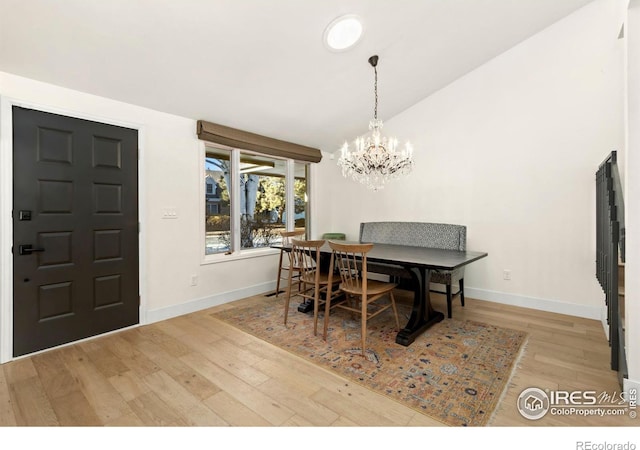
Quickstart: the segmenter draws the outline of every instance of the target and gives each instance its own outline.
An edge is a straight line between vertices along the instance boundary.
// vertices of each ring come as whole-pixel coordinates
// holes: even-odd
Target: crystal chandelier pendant
[[[341,166],[343,176],[350,177],[376,191],[382,189],[387,182],[400,176],[410,173],[414,165],[412,156],[413,152],[412,145],[408,142],[399,150],[397,138],[382,135],[381,130],[383,126],[383,122],[377,118],[377,65],[378,57],[375,55],[369,58],[369,63],[374,67],[375,77],[375,101],[374,118],[369,123],[369,133],[355,139],[351,148],[346,141],[341,149],[341,155],[337,164]]]

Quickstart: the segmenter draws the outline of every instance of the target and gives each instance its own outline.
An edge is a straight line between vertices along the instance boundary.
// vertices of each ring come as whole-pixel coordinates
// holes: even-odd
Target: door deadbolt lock
[[[19,245],[19,254],[22,255],[29,255],[36,252],[42,252],[46,249],[42,248],[33,248],[32,245]]]

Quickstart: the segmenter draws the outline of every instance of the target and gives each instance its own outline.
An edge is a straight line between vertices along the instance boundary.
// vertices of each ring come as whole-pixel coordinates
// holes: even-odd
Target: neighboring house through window
[[[267,247],[281,241],[280,231],[298,228],[305,229],[308,218],[308,195],[307,188],[308,164],[284,158],[279,158],[243,150],[223,148],[208,144],[205,148],[205,234],[205,255],[224,253],[232,254],[253,249]],[[293,213],[294,223],[287,225],[287,198],[293,205]]]

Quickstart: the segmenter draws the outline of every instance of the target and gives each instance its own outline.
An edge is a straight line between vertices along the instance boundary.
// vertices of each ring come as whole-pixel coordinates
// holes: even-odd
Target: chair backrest
[[[324,233],[322,236],[323,239],[330,240],[346,240],[346,236],[344,233],[334,232],[330,232],[328,233]]]
[[[282,245],[288,246],[292,244],[292,239],[305,235],[305,230],[296,230],[292,231],[281,231],[280,233],[282,237]]]
[[[331,265],[331,270],[337,270],[340,276],[341,282],[343,287],[349,289],[361,289],[366,293],[367,277],[367,253],[372,249],[374,244],[370,243],[358,244],[348,244],[335,242],[330,240],[328,243],[332,250]]]
[[[315,276],[316,280],[319,278],[320,271],[315,269],[318,267],[320,259],[320,248],[325,244],[325,240],[302,240],[292,239],[291,242],[292,246],[291,257],[296,267],[298,267],[301,272],[301,276],[308,279],[312,276]]]
[[[359,238],[360,242],[366,242],[405,245],[464,251],[466,247],[466,226],[453,224],[418,222],[365,222],[360,224],[360,233]]]

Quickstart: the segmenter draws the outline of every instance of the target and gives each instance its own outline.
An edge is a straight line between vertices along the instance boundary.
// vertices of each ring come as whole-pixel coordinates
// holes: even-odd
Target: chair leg
[[[328,323],[331,305],[331,299],[332,293],[330,292],[331,290],[331,285],[327,286],[325,306],[324,318],[323,331],[323,340],[327,341]]]
[[[459,281],[460,295],[461,304],[464,308],[465,305],[464,300],[464,284],[463,279],[460,279]]]
[[[276,292],[275,297],[277,298],[279,294],[280,289],[280,285],[282,270],[282,268],[283,250],[281,250],[279,260],[278,270],[277,281]]]
[[[288,313],[290,302],[291,294],[292,272],[293,272],[290,268],[288,272],[289,273],[288,282],[286,293],[285,307],[284,316],[284,324],[286,327],[287,323]]]
[[[448,318],[452,318],[452,289],[450,284],[446,284],[446,292],[447,310]]]
[[[366,340],[367,318],[367,301],[363,296],[361,307],[361,338],[362,352],[362,356],[366,357]]]
[[[319,291],[319,286],[316,282],[314,289],[314,336],[318,335],[317,334],[317,328],[319,309],[320,294]]]

